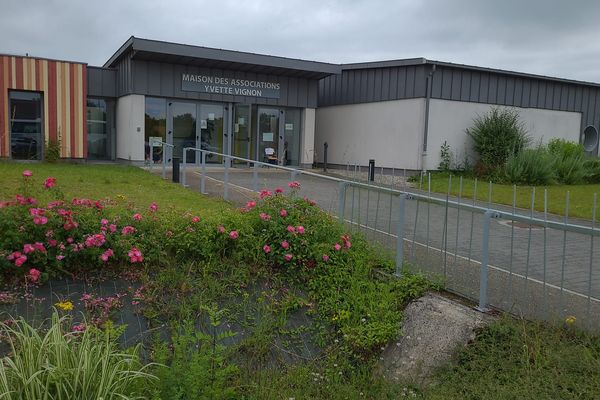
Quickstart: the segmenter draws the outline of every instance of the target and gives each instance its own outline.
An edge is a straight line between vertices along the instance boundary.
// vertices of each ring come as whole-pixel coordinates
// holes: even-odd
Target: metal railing
[[[596,225],[596,195],[593,200],[591,221],[569,221],[569,198],[567,193],[564,217],[548,215],[547,193],[544,191],[544,212],[537,212],[534,207],[536,193],[533,189],[530,211],[518,210],[516,206],[516,187],[513,187],[513,207],[492,204],[492,183],[488,187],[488,202],[477,202],[477,181],[473,190],[473,199],[465,200],[462,195],[463,182],[461,177],[458,196],[450,196],[450,182],[446,195],[432,193],[430,176],[423,191],[423,175],[417,189],[399,188],[347,179],[195,148],[184,148],[181,183],[187,185],[187,151],[200,153],[199,190],[203,193],[222,194],[223,199],[237,201],[231,195],[231,187],[250,193],[284,184],[289,180],[301,180],[303,189],[324,208],[331,201],[330,211],[353,230],[360,231],[368,239],[395,253],[396,274],[407,268],[443,277],[446,289],[474,300],[481,311],[487,311],[491,306],[534,318],[559,320],[566,315],[584,316],[584,325],[600,329],[600,276],[593,261],[600,259],[595,241],[600,232]],[[233,160],[252,165],[236,175],[233,183],[230,170]],[[217,169],[207,170],[207,158],[210,154],[225,162]],[[207,179],[218,183],[207,190]]]
[[[166,177],[167,152],[164,149],[164,145],[170,147],[172,152],[175,146],[166,142],[150,142],[150,158],[149,162],[150,166],[149,168],[152,172],[153,169],[154,161],[153,157],[154,153],[155,144],[160,143],[163,149],[162,154],[162,170],[161,174],[163,179],[167,178]],[[173,162],[172,163],[173,157],[171,153],[171,167]]]

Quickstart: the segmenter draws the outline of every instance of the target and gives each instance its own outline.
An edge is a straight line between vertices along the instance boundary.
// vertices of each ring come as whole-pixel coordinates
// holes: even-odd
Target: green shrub
[[[585,153],[582,145],[578,143],[559,138],[555,138],[549,141],[547,146],[550,153],[562,158],[579,157],[583,157]]]
[[[45,151],[44,160],[49,163],[53,163],[57,162],[60,158],[61,146],[59,140],[51,139],[45,143]]]
[[[452,165],[452,152],[449,144],[447,144],[447,141],[443,141],[445,142],[441,145],[440,152],[440,161],[438,169],[442,171],[446,172],[450,170]]]
[[[0,391],[3,399],[106,399],[129,399],[140,398],[145,385],[156,378],[152,375],[146,372],[147,366],[142,366],[137,355],[138,347],[132,351],[122,351],[118,347],[111,332],[104,332],[94,329],[87,329],[82,332],[71,332],[71,319],[66,317],[60,318],[56,312],[53,315],[50,328],[43,335],[22,319],[17,321],[13,325],[1,324],[0,329],[10,345],[11,355],[4,357],[0,363]]]
[[[518,112],[508,109],[492,108],[490,112],[478,117],[474,120],[473,126],[467,129],[466,132],[473,142],[473,147],[479,158],[479,163],[478,172],[483,175],[488,175],[502,169],[506,163],[507,159],[511,156],[519,153],[531,141],[522,122],[520,122]]]
[[[505,174],[507,181],[514,184],[545,185],[552,183],[555,177],[555,173],[554,169],[555,163],[555,159],[543,146],[536,149],[527,149],[520,152],[509,157],[506,163],[505,170]]]
[[[584,161],[585,177],[586,182],[591,183],[600,183],[600,158],[589,159]]]

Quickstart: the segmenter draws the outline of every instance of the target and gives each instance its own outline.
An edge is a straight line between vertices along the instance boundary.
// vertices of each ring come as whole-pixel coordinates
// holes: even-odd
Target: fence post
[[[406,195],[403,193],[399,195],[399,207],[398,211],[399,213],[397,225],[397,229],[396,258],[396,277],[401,277],[401,273],[403,264],[404,242],[404,234],[405,212]]]
[[[164,143],[160,143],[163,145],[163,149],[162,154],[163,155],[162,160],[162,179],[166,179],[166,155]]]
[[[253,190],[256,192],[258,192],[258,170],[259,164],[256,162],[254,162],[253,169]]]
[[[187,151],[187,148],[183,148],[183,158],[181,168],[182,176],[180,180],[183,187],[186,187],[186,167],[187,159],[186,155]]]
[[[201,151],[201,172],[200,187],[200,191],[202,194],[206,194],[205,187],[206,166],[206,153],[203,151]]]
[[[480,284],[479,305],[475,308],[481,312],[488,312],[487,301],[488,275],[489,249],[489,239],[490,223],[492,218],[500,218],[499,212],[492,210],[487,210],[484,215],[483,226],[482,247],[482,251],[480,273]]]
[[[339,195],[338,214],[339,220],[343,225],[345,222],[344,217],[345,219],[345,211],[346,195],[347,183],[343,181],[339,183]]]
[[[150,141],[150,147],[149,164],[149,168],[151,172],[153,170],[153,166],[154,160],[153,161],[154,147],[154,141]]]
[[[327,168],[328,148],[328,144],[326,141],[324,144],[324,164],[323,168],[324,172],[327,172]]]
[[[224,156],[225,165],[224,176],[224,197],[223,195],[224,200],[228,200],[229,198],[229,164],[227,156]]]

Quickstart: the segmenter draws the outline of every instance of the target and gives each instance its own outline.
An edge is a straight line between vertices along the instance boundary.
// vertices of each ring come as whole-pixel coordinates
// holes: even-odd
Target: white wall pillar
[[[300,166],[306,168],[311,167],[314,161],[315,145],[315,108],[305,108],[303,114],[303,133],[301,137],[301,147]]]
[[[117,102],[117,114],[116,123],[117,127],[116,138],[116,158],[123,160],[141,162],[145,161],[145,147],[144,140],[145,136],[144,131],[145,125],[144,121],[145,107],[145,97],[142,95],[127,95],[119,98]]]

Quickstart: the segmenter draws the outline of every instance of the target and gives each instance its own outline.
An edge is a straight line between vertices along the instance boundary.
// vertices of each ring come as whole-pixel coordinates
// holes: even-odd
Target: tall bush
[[[508,159],[505,168],[505,174],[506,178],[510,183],[517,184],[540,185],[546,185],[552,183],[555,177],[554,169],[555,161],[554,157],[543,147],[539,147],[536,149],[527,149],[512,155]]]
[[[509,109],[492,108],[489,112],[474,119],[473,126],[466,130],[467,135],[473,140],[473,147],[479,158],[479,172],[485,175],[493,173],[500,169],[505,165],[508,158],[517,154],[522,150],[530,143],[530,139],[523,124],[519,119],[519,115],[517,111]]]
[[[555,138],[548,143],[548,151],[554,158],[554,169],[558,182],[565,184],[575,184],[583,182],[586,176],[585,157],[584,149],[581,144],[563,139]]]

